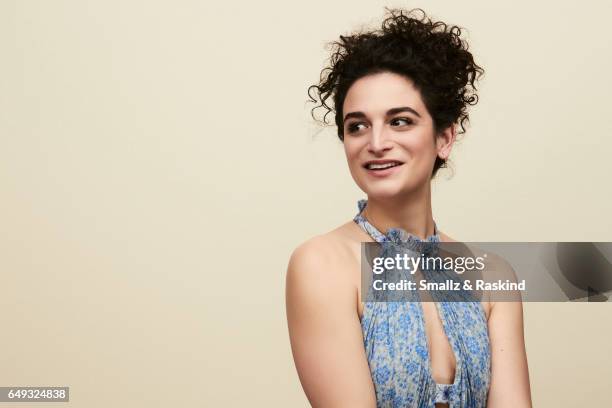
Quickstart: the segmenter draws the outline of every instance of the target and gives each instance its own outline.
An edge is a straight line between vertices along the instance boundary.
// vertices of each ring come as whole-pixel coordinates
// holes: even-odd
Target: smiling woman
[[[532,405],[523,333],[522,306],[519,302],[494,303],[489,301],[439,303],[429,302],[367,302],[361,292],[360,246],[362,242],[428,242],[453,241],[438,229],[432,214],[431,180],[448,159],[458,133],[463,133],[468,119],[467,107],[477,102],[475,82],[484,72],[474,61],[459,27],[431,21],[421,9],[407,11],[392,8],[379,30],[340,36],[320,83],[309,88],[310,99],[328,112],[334,114],[339,138],[343,143],[350,174],[368,199],[359,201],[359,211],[354,219],[331,231],[308,240],[293,252],[288,266],[286,292],[288,324],[293,355],[301,383],[311,404],[316,407],[528,407]],[[330,97],[333,101],[332,108],[326,103]]]
[[[345,96],[343,110],[347,112],[344,119],[344,133],[343,140],[350,171],[358,186],[370,195],[370,200],[403,196],[410,193],[413,197],[419,187],[424,187],[420,194],[427,194],[428,182],[436,170],[441,167],[448,157],[455,135],[455,128],[450,126],[442,131],[435,137],[434,121],[413,81],[403,75],[392,72],[381,72],[367,75],[355,81]],[[386,106],[395,106],[388,110]],[[434,220],[429,220],[431,226]]]

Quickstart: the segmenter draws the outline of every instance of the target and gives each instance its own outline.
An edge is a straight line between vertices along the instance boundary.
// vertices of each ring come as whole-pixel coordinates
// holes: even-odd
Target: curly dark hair
[[[409,78],[420,92],[426,107],[432,117],[436,134],[456,122],[460,125],[459,134],[465,133],[465,124],[470,121],[466,106],[476,104],[478,100],[475,82],[484,74],[484,70],[476,64],[466,41],[461,38],[462,29],[457,26],[431,20],[421,8],[406,10],[385,8],[389,15],[384,18],[380,29],[366,32],[356,32],[348,36],[340,35],[340,40],[327,44],[332,52],[328,66],[322,70],[319,83],[308,88],[309,101],[320,104],[311,109],[311,116],[318,121],[314,114],[315,109],[323,107],[326,111],[322,123],[327,126],[326,116],[334,111],[339,140],[344,141],[343,103],[350,86],[361,77],[382,72],[391,72]],[[437,157],[432,176],[446,163]],[[329,97],[333,98],[333,108],[327,104]]]

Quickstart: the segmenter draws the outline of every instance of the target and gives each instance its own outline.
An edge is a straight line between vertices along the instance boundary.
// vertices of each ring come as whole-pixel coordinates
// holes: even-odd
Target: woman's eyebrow
[[[410,112],[414,114],[418,117],[421,117],[418,112],[417,112],[413,109],[409,107],[405,106],[406,107],[398,107],[389,109],[386,113],[386,116],[390,116],[401,112]],[[350,118],[363,118],[367,116],[362,112],[360,111],[356,111],[354,112],[350,112],[345,115],[344,119],[345,121]]]

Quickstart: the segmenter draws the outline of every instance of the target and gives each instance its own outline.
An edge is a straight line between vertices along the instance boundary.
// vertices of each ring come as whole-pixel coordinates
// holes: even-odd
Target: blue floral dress
[[[403,407],[434,408],[436,403],[448,403],[450,408],[469,408],[486,407],[490,378],[490,345],[486,317],[479,300],[453,301],[436,301],[436,306],[446,334],[455,356],[456,364],[454,384],[438,384],[432,378],[422,305],[420,301],[387,302],[369,301],[364,294],[364,309],[361,324],[367,357],[376,393],[377,407]],[[361,214],[367,204],[367,200],[359,200],[359,212],[353,220],[377,242],[382,244],[395,243],[407,244],[428,242],[435,244],[441,240],[436,227],[433,235],[423,241],[399,228],[391,228],[385,235],[371,225]]]

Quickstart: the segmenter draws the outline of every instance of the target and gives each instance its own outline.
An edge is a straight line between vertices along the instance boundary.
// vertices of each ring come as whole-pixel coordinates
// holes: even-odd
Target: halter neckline
[[[386,234],[384,234],[371,224],[362,214],[367,205],[367,199],[362,199],[358,201],[358,212],[353,220],[365,230],[375,241],[380,243],[384,242],[407,243],[419,243],[428,242],[435,243],[440,242],[439,230],[434,220],[434,233],[426,238],[424,240],[414,235],[399,227],[393,227],[388,229]]]

